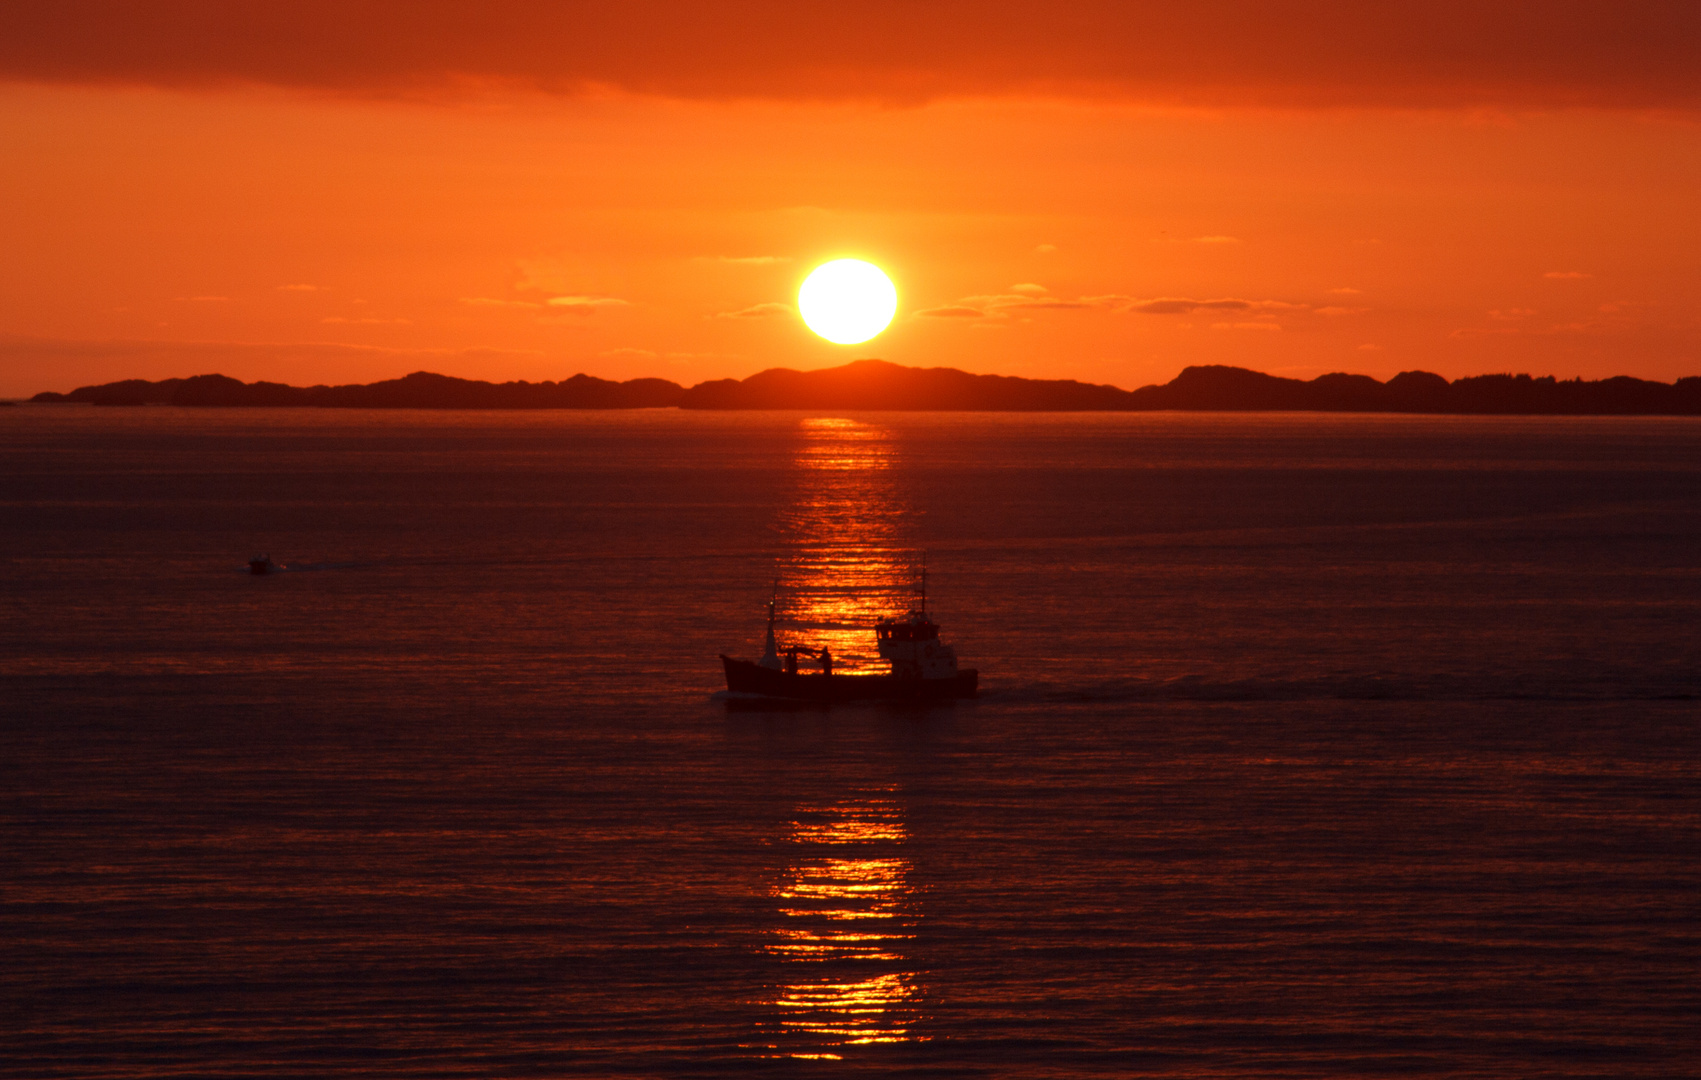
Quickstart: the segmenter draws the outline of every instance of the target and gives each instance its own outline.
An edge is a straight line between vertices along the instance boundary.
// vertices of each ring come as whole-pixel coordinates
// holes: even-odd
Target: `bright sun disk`
[[[895,285],[880,268],[862,260],[845,258],[830,261],[813,270],[801,286],[798,296],[798,307],[803,320],[813,332],[835,344],[853,345],[867,341],[883,331],[893,319],[898,304]]]

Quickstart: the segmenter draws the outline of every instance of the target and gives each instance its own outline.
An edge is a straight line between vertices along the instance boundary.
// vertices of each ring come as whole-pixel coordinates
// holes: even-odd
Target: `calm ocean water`
[[[1701,429],[1698,420],[1295,416],[309,412],[18,407],[0,415],[0,1075],[33,1077],[726,1075],[1167,1076],[1694,1076],[1701,1070]],[[776,579],[786,634],[866,663],[871,617],[903,607],[924,549],[934,611],[985,692],[955,707],[745,711],[718,700],[718,652],[754,655]],[[289,567],[267,579],[243,572],[256,551]]]

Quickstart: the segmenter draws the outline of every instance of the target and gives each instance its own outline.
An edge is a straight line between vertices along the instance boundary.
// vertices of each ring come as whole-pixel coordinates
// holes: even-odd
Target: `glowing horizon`
[[[615,14],[584,24],[516,0],[479,19],[431,11],[400,21],[380,3],[347,17],[348,52],[327,59],[303,20],[184,2],[154,13],[101,7],[110,33],[96,49],[73,13],[14,24],[0,13],[0,137],[12,168],[0,172],[0,243],[0,396],[210,372],[303,385],[378,381],[422,369],[490,381],[657,376],[683,383],[843,363],[844,347],[815,337],[796,316],[799,276],[834,252],[861,251],[903,271],[904,308],[879,335],[878,356],[903,365],[1136,386],[1166,382],[1189,364],[1228,364],[1302,379],[1337,370],[1387,378],[1403,370],[1673,379],[1701,372],[1701,327],[1692,316],[1701,78],[1657,13],[1586,13],[1532,35],[1524,12],[1488,7],[1473,23],[1478,49],[1462,60],[1400,10],[1348,12],[1325,25],[1285,9],[1232,3],[1227,24],[1201,13],[1154,25],[1136,5],[1108,6],[1073,19],[917,17],[912,36],[828,34],[807,11],[670,14],[653,42]],[[894,14],[875,4],[857,17],[875,31]],[[794,49],[804,39],[835,42],[819,56]]]

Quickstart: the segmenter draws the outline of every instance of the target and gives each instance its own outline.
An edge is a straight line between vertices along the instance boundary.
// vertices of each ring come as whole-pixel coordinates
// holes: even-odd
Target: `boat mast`
[[[776,669],[780,667],[775,630],[776,617],[777,589],[778,583],[776,579],[773,593],[770,600],[764,654],[759,662],[761,666]]]

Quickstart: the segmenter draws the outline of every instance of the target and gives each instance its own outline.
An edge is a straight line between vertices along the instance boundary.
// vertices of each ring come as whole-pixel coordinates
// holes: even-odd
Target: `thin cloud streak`
[[[579,316],[589,316],[603,309],[631,306],[628,301],[612,297],[580,295],[553,296],[544,303],[555,314],[565,314]]]
[[[738,319],[766,318],[793,313],[792,305],[778,302],[764,302],[739,310],[718,313],[717,318]]]
[[[923,309],[915,312],[916,317],[927,318],[948,318],[979,319],[987,317],[987,313],[978,308],[961,305],[946,305],[938,307]]]
[[[460,303],[478,307],[536,309],[543,306],[533,302],[481,297],[463,297],[459,299]]]
[[[795,261],[790,257],[784,256],[760,255],[743,257],[723,256],[716,257],[715,261],[728,264],[758,266],[772,265],[789,263]]]
[[[1185,298],[1162,297],[1138,302],[1129,305],[1126,310],[1141,314],[1159,315],[1188,314],[1205,311],[1252,310],[1256,304],[1252,301],[1230,298],[1203,300]]]

